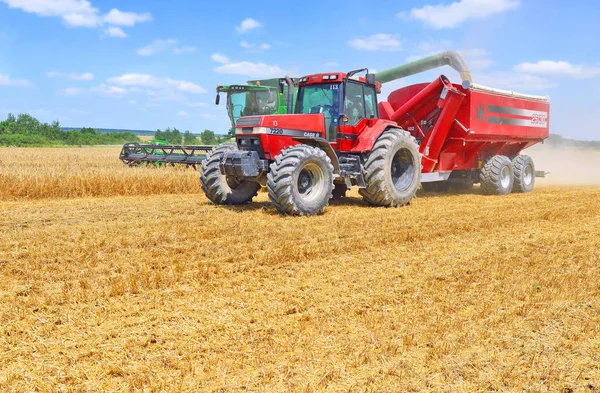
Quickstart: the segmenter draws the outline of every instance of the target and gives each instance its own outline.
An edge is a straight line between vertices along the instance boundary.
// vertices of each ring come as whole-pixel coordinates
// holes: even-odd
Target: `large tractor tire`
[[[261,187],[259,183],[248,180],[239,181],[235,177],[222,175],[220,171],[219,165],[226,152],[238,150],[236,143],[228,143],[219,145],[211,151],[201,163],[200,174],[201,187],[208,199],[214,203],[220,205],[239,205],[248,203],[255,197]]]
[[[451,186],[450,182],[446,181],[437,181],[435,182],[426,182],[421,184],[424,191],[429,192],[446,192],[450,190],[450,186]]]
[[[410,204],[419,186],[421,174],[421,165],[419,152],[415,139],[408,133],[400,129],[389,129],[380,135],[368,156],[364,168],[366,187],[358,191],[367,202],[375,206],[396,207]]]
[[[270,200],[276,209],[283,214],[308,216],[322,213],[332,197],[333,183],[333,166],[327,154],[321,149],[307,145],[300,144],[281,151],[270,166],[270,171],[267,177],[267,187]]]
[[[535,181],[535,167],[532,158],[526,155],[518,155],[512,161],[514,176],[514,180],[512,190],[514,192],[525,193],[529,192],[533,189]]]
[[[513,167],[511,161],[507,156],[497,155],[490,158],[485,162],[480,171],[480,180],[481,188],[484,194],[493,195],[505,195],[511,192],[513,185]]]

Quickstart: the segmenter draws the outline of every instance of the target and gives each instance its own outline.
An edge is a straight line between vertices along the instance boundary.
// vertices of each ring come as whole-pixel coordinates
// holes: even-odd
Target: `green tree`
[[[183,143],[187,145],[190,145],[197,144],[197,138],[188,130],[186,130],[183,137]]]
[[[218,141],[214,132],[210,130],[206,129],[200,134],[200,137],[203,144],[210,145],[218,144],[217,143]]]

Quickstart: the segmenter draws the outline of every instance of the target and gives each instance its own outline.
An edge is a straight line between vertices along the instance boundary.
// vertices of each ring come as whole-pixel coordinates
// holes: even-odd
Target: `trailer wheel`
[[[359,190],[359,192],[367,202],[373,205],[389,207],[409,205],[418,188],[420,182],[421,166],[420,157],[415,139],[408,133],[400,129],[389,129],[380,135],[368,156],[364,168],[366,187]]]
[[[535,180],[535,167],[532,158],[526,155],[520,155],[515,157],[512,161],[513,168],[514,174],[514,181],[512,191],[515,192],[525,193],[530,192],[533,188]]]
[[[230,176],[221,175],[219,165],[225,153],[229,151],[237,150],[237,145],[234,143],[220,144],[210,152],[202,162],[200,170],[200,179],[201,187],[208,199],[214,203],[220,205],[240,205],[250,202],[257,193],[261,186],[257,182],[246,180],[240,181]]]
[[[332,197],[331,199],[335,200],[339,200],[343,198],[345,198],[348,187],[344,184],[340,183],[336,183],[335,185],[334,183],[334,188],[332,193]]]
[[[488,159],[484,164],[480,171],[480,178],[481,188],[484,193],[490,195],[494,194],[499,195],[505,195],[511,192],[513,185],[513,170],[512,163],[508,157],[500,155],[496,155]]]
[[[321,149],[308,145],[300,144],[282,150],[280,154],[270,166],[270,171],[267,176],[267,187],[270,200],[276,209],[282,214],[311,216],[323,212],[332,196],[333,185],[333,166],[327,154]]]
[[[426,182],[421,184],[423,190],[427,192],[446,192],[450,190],[450,186],[451,186],[450,182],[446,181],[436,181],[434,182]]]

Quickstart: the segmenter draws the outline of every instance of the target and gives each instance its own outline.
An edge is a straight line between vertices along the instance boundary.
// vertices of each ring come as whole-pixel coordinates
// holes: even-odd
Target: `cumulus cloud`
[[[282,69],[277,65],[270,65],[260,62],[256,63],[245,61],[242,62],[225,64],[212,69],[216,72],[226,74],[242,75],[259,78],[265,78],[276,77],[284,75],[289,75],[290,73]]]
[[[149,56],[163,51],[175,45],[177,41],[173,39],[156,39],[150,44],[137,50],[137,53],[142,56]]]
[[[7,4],[10,8],[17,9],[43,17],[60,17],[66,25],[70,27],[86,27],[91,28],[101,26],[106,23],[119,26],[133,26],[137,23],[151,20],[152,16],[148,13],[139,14],[131,12],[123,12],[117,9],[113,9],[105,15],[101,15],[100,11],[92,5],[91,1],[83,0],[0,0],[0,2]]]
[[[11,79],[10,75],[0,74],[0,86],[13,86],[26,87],[30,87],[34,85],[29,81],[24,79]]]
[[[368,37],[355,39],[348,42],[349,45],[357,49],[367,50],[372,51],[397,51],[402,50],[402,45],[400,41],[396,35],[386,34],[375,34]]]
[[[261,23],[251,18],[246,18],[248,19],[243,20],[240,25],[235,28],[237,29],[238,33],[243,34],[254,29],[261,27],[262,25]]]
[[[140,87],[164,89],[173,89],[181,92],[198,94],[207,92],[204,88],[192,82],[180,80],[176,80],[169,78],[162,78],[147,74],[132,73],[130,74],[126,74],[116,77],[110,78],[106,81],[113,85],[132,87]]]
[[[437,29],[457,27],[469,19],[481,19],[517,8],[520,4],[519,0],[459,0],[449,4],[427,5],[420,8],[413,8],[408,15],[408,18],[422,21],[427,26]],[[398,13],[398,17],[406,17],[406,13]]]
[[[182,110],[181,110],[177,112],[177,116],[182,116],[180,117],[188,116],[188,113]]]
[[[142,13],[140,14],[132,12],[123,12],[113,7],[104,17],[104,21],[112,25],[121,26],[133,26],[137,23],[151,21],[153,16],[149,13]]]
[[[119,27],[113,26],[111,26],[104,30],[104,32],[107,36],[114,37],[123,38],[127,37],[127,34]]]
[[[228,57],[218,53],[216,53],[211,55],[212,60],[219,63],[225,64],[229,63],[229,61]]]
[[[585,79],[592,78],[600,74],[600,67],[596,66],[576,65],[563,61],[542,60],[535,63],[527,62],[519,64],[514,67],[515,71],[541,75],[547,75],[566,76],[579,79]]]

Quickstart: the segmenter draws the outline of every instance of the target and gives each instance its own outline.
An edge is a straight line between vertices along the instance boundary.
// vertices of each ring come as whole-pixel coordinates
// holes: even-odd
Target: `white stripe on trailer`
[[[471,84],[470,90],[478,91],[490,93],[511,97],[520,98],[545,102],[550,102],[550,97],[548,96],[531,95],[514,92],[514,91],[498,89],[476,84]]]

